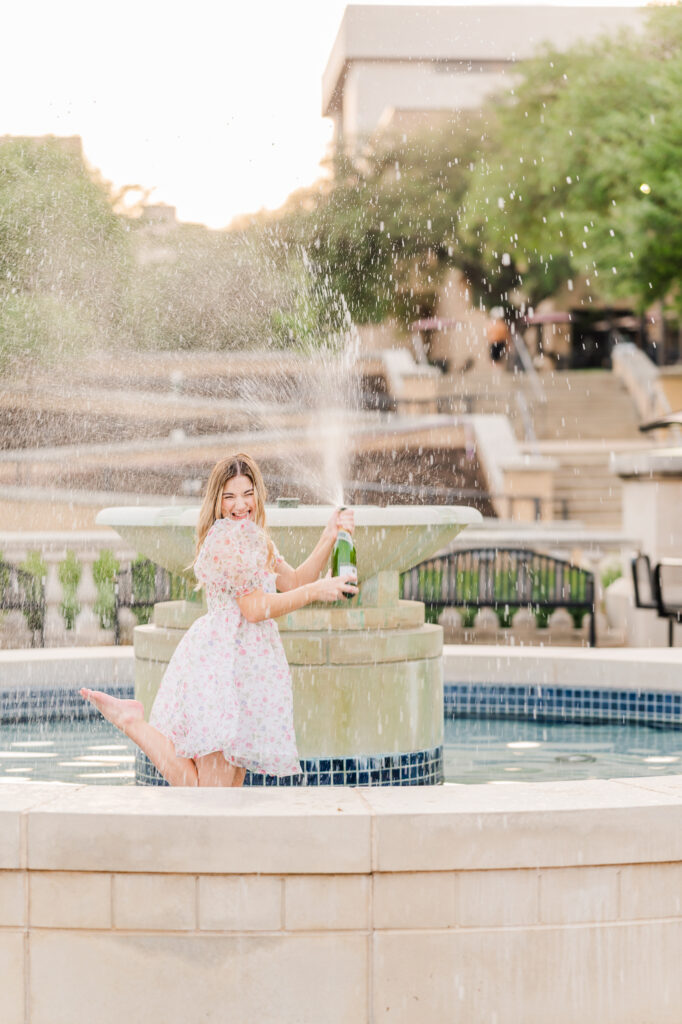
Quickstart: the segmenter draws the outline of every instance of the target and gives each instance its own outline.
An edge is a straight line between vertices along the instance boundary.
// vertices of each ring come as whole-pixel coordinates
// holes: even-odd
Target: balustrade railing
[[[154,604],[165,601],[189,599],[192,587],[190,583],[183,577],[176,575],[147,559],[138,558],[130,566],[117,572],[114,587],[115,609],[115,644],[121,644],[121,613],[125,608],[134,614],[138,624],[145,624],[150,621]]]
[[[30,645],[44,647],[45,601],[45,578],[0,560],[0,611],[4,613],[15,611],[21,613],[25,621],[25,627],[30,637]]]
[[[423,601],[429,607],[441,610],[447,608],[470,610],[491,608],[497,613],[502,625],[509,625],[515,611],[527,609],[539,616],[557,609],[567,609],[579,622],[586,613],[589,617],[589,645],[596,645],[594,574],[574,564],[528,549],[502,548],[474,548],[460,550],[427,561],[415,567],[401,577],[402,598]]]
[[[0,534],[5,569],[0,568],[0,647],[20,647],[38,643],[49,647],[105,645],[131,641],[133,626],[149,620],[154,602],[190,598],[191,585],[139,557],[124,542],[93,530],[79,534]],[[536,606],[540,609],[581,607],[592,613],[594,575],[572,566],[578,576],[572,576],[561,566],[569,564],[523,549],[513,549],[482,545],[476,562],[465,562],[466,548],[417,567],[403,577],[403,596],[420,600],[439,608],[461,606],[458,599],[467,596],[467,606],[473,608],[472,594],[486,595],[502,615],[504,607]],[[17,606],[16,592],[22,588],[35,595],[35,602]],[[510,559],[514,550],[519,554],[514,572],[500,565],[499,557]],[[590,533],[585,533],[584,557],[590,557]],[[33,570],[25,580],[23,564],[30,564]],[[490,576],[495,565],[499,580]],[[28,629],[29,621],[37,623],[35,630]],[[506,578],[507,590],[499,589]],[[71,571],[61,568],[66,562]]]

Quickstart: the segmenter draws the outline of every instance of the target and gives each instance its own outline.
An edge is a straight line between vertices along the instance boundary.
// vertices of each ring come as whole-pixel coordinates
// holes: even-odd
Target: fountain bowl
[[[356,525],[355,534],[360,579],[369,579],[383,572],[403,572],[436,554],[467,526],[481,522],[482,516],[477,510],[464,506],[359,506],[354,509]],[[139,552],[170,571],[193,579],[191,567],[195,554],[196,528],[199,506],[138,507],[107,507],[98,514],[96,523],[112,527]],[[292,509],[268,506],[266,510],[268,529],[283,558],[291,565],[299,565],[312,550],[333,510],[332,506],[301,506]]]

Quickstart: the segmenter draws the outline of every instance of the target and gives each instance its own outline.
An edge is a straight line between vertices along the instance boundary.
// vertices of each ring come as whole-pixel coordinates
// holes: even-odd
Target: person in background
[[[492,309],[487,327],[487,336],[489,344],[490,359],[493,366],[502,366],[508,358],[511,338],[509,328],[504,319],[503,309],[499,308]]]

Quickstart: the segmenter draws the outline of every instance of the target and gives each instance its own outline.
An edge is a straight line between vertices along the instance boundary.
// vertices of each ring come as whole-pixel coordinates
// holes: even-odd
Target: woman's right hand
[[[347,596],[355,596],[358,592],[358,588],[345,577],[339,576],[335,577],[327,576],[314,582],[311,587],[313,593],[312,600],[329,603],[336,602]]]

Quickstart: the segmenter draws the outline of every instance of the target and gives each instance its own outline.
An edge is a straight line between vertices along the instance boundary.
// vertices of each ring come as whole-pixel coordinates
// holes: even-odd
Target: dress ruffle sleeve
[[[195,574],[201,582],[211,584],[225,594],[237,598],[264,587],[266,579],[268,550],[265,532],[256,524],[249,520],[238,522],[227,519],[218,519],[213,525],[206,536],[195,565]]]

